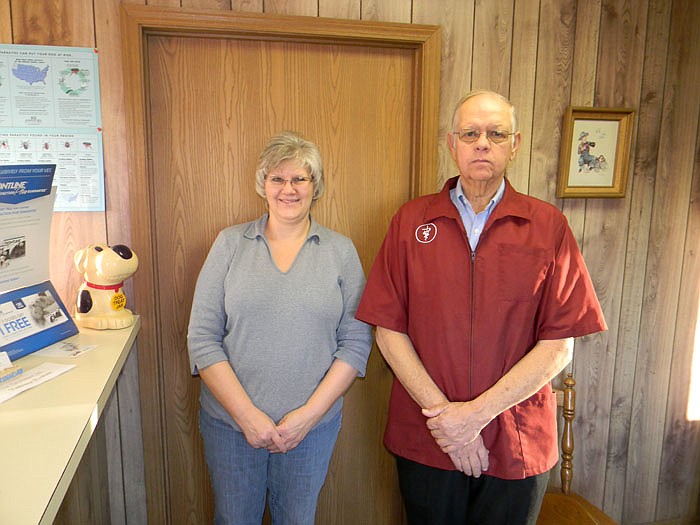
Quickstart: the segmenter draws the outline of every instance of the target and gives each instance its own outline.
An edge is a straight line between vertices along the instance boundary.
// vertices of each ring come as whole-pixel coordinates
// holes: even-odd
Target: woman
[[[190,366],[203,380],[200,396],[200,427],[215,497],[215,523],[261,524],[267,491],[273,524],[313,524],[318,497],[340,427],[342,397],[357,375],[363,376],[372,341],[371,328],[353,317],[366,280],[356,250],[349,239],[320,225],[311,218],[310,209],[323,192],[322,161],[316,145],[289,131],[273,137],[260,155],[256,176],[256,192],[266,200],[268,212],[254,222],[232,226],[220,232],[203,266],[196,285],[188,334]]]

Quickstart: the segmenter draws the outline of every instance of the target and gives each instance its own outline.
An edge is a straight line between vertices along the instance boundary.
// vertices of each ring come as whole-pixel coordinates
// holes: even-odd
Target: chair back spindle
[[[564,418],[561,446],[562,451],[561,456],[562,460],[560,472],[563,493],[569,495],[571,491],[571,485],[573,474],[573,459],[574,445],[573,422],[575,415],[576,394],[574,389],[575,383],[572,373],[568,373],[567,377],[564,381],[565,387],[563,393],[563,420]]]

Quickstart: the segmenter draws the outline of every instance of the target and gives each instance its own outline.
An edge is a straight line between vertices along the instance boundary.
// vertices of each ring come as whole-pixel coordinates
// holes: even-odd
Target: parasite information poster
[[[56,164],[54,184],[57,188],[54,211],[105,211],[104,178],[98,61],[97,50],[90,48],[0,44],[0,165],[15,164]]]

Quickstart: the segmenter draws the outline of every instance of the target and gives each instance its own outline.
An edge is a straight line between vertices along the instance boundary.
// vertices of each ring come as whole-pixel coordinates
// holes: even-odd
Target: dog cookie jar
[[[138,257],[128,246],[121,245],[92,244],[74,253],[74,264],[83,277],[83,282],[78,290],[74,320],[80,327],[96,329],[119,329],[129,327],[133,322],[133,314],[126,306],[126,297],[123,291],[123,282],[134,274],[138,267]]]

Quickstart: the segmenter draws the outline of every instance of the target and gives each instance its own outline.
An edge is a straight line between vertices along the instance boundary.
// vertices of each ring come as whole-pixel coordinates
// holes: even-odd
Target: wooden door
[[[190,376],[185,344],[192,295],[198,272],[218,231],[231,224],[252,220],[264,212],[264,203],[254,190],[254,172],[258,154],[270,136],[283,129],[296,130],[318,144],[324,158],[326,192],[311,211],[319,222],[352,238],[367,272],[379,247],[391,216],[401,204],[421,190],[422,179],[433,180],[434,149],[435,140],[424,137],[436,115],[428,116],[423,49],[414,44],[388,45],[386,39],[353,41],[344,38],[284,36],[259,31],[258,38],[221,32],[220,19],[213,34],[187,31],[143,31],[143,73],[144,143],[143,198],[135,203],[135,214],[144,219],[136,235],[145,244],[138,253],[147,252],[152,271],[142,283],[135,283],[141,316],[147,318],[139,344],[145,444],[150,521],[177,523],[211,523],[213,503],[197,425],[198,380]],[[366,378],[357,381],[346,396],[343,426],[319,503],[317,523],[401,523],[402,513],[393,460],[382,444],[391,374],[376,350],[371,355]],[[275,21],[265,16],[266,27],[324,22],[287,18]]]

